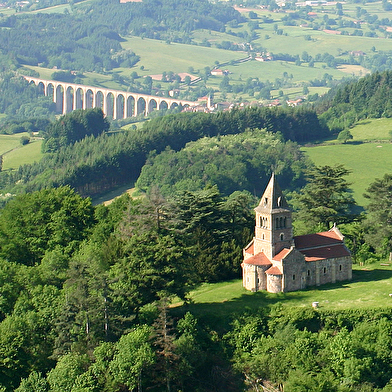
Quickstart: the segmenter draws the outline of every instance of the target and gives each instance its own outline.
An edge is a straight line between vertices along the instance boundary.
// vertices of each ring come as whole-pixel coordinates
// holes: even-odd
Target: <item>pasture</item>
[[[30,164],[41,159],[43,155],[41,152],[41,148],[42,140],[38,139],[32,139],[30,143],[26,145],[22,146],[20,143],[20,138],[23,136],[28,136],[28,132],[24,133],[20,133],[11,135],[0,135],[0,155],[3,155],[3,166],[2,168],[4,171],[9,170],[16,170],[20,166],[26,164]]]
[[[211,284],[204,283],[198,288],[190,293],[191,303],[186,307],[197,316],[222,317],[228,314],[235,313],[241,313],[247,309],[258,309],[279,303],[284,306],[297,307],[311,307],[312,302],[319,302],[319,310],[340,310],[358,308],[376,308],[391,307],[392,299],[389,295],[392,291],[392,266],[388,263],[379,263],[363,267],[353,265],[353,280],[325,285],[300,291],[274,294],[263,291],[252,293],[243,288],[241,279]],[[179,307],[181,303],[174,303],[172,307]]]
[[[187,72],[189,67],[193,67],[195,71],[199,70],[202,71],[206,67],[213,67],[215,61],[222,63],[228,62],[248,56],[243,52],[238,52],[208,47],[175,43],[168,44],[164,41],[149,39],[143,39],[139,37],[129,37],[122,43],[123,49],[130,49],[140,56],[140,62],[137,64],[138,70],[135,66],[131,71],[136,70],[140,76],[145,76],[155,74],[160,74],[165,71],[173,71],[174,73]],[[140,66],[144,66],[144,70],[140,70]]]
[[[392,130],[392,119],[369,119],[360,122],[350,130],[353,136],[353,140],[346,144],[333,144],[336,140],[320,145],[309,147],[303,147],[303,150],[306,154],[317,166],[326,165],[342,164],[352,172],[347,178],[352,185],[353,195],[359,206],[366,206],[366,200],[363,196],[363,194],[371,183],[377,178],[383,177],[385,173],[392,173],[392,146],[390,139],[389,131]]]
[[[23,133],[13,134],[12,135],[4,134],[0,134],[0,155],[2,155],[10,151],[11,150],[20,146],[20,140],[22,136],[28,136],[28,135],[27,131]]]

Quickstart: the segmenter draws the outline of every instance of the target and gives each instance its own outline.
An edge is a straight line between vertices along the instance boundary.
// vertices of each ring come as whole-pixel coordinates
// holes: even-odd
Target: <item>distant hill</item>
[[[347,84],[338,89],[334,97],[330,102],[330,108],[320,116],[327,124],[331,130],[336,132],[349,127],[359,120],[367,118],[379,118],[384,117],[388,118],[392,117],[392,71],[385,71],[383,72],[377,72]]]

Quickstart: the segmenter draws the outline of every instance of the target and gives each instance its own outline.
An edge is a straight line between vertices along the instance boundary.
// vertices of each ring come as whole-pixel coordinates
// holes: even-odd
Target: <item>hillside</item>
[[[391,265],[385,262],[358,266],[354,272],[354,280],[318,289],[279,294],[253,293],[244,291],[239,280],[229,280],[238,275],[242,246],[248,242],[254,222],[249,198],[239,192],[223,199],[214,186],[198,192],[186,192],[169,204],[156,192],[148,198],[133,200],[125,195],[108,206],[93,207],[89,199],[83,199],[66,186],[18,196],[0,211],[0,293],[0,349],[4,354],[0,359],[0,384],[5,392],[27,392],[38,388],[47,392],[74,390],[121,392],[143,387],[158,392],[166,391],[168,383],[173,391],[249,391],[252,385],[284,386],[286,390],[316,390],[319,382],[328,385],[327,390],[339,392],[344,381],[346,391],[389,391],[392,311],[390,307]],[[363,364],[359,372],[351,367],[353,361]],[[311,302],[319,301],[320,309],[312,309]],[[183,303],[169,307],[170,301]],[[170,355],[170,364],[164,361]]]
[[[230,1],[188,0],[147,0],[130,2],[45,0],[30,3],[5,0],[0,9],[0,119],[1,123],[0,214],[0,392],[259,392],[392,392],[392,215],[391,72],[392,5],[387,2],[320,3],[316,6],[279,5],[269,0],[244,0],[241,6]],[[243,249],[253,237],[255,225],[254,207],[272,171],[277,176],[293,212],[293,228],[274,219],[275,225],[297,235],[326,230],[337,222],[353,259],[353,280],[299,291],[275,294],[245,291],[240,278]],[[149,118],[110,120],[100,108],[73,111],[60,116],[51,98],[19,76],[24,73],[88,85],[166,96],[176,95],[194,100],[210,93],[216,102],[238,102],[237,108],[226,111],[179,113],[152,113]],[[38,133],[40,138],[21,147],[20,137]],[[289,107],[287,99],[303,98],[303,106]],[[342,129],[353,136],[342,141],[338,136]],[[212,76],[212,68],[222,68],[225,74]],[[102,203],[105,192],[110,193],[111,203]],[[267,230],[265,216],[256,223]],[[278,98],[277,107],[263,106]],[[134,190],[122,194],[129,184]],[[354,210],[351,194],[359,206]]]
[[[196,113],[185,113],[157,118],[144,124],[142,128],[135,132],[131,131],[110,134],[102,133],[96,138],[90,136],[73,144],[63,145],[66,139],[65,135],[77,135],[84,130],[85,118],[90,118],[98,109],[73,112],[62,117],[50,127],[61,132],[56,139],[48,138],[45,146],[57,148],[52,154],[48,154],[37,164],[23,166],[16,172],[4,172],[0,174],[0,182],[2,189],[15,192],[31,191],[54,186],[69,185],[78,190],[79,194],[91,196],[99,194],[129,182],[136,182],[149,154],[159,153],[169,147],[176,151],[182,149],[187,142],[198,140],[202,137],[242,133],[249,128],[264,128],[273,133],[281,132],[284,139],[302,141],[311,140],[327,133],[327,129],[320,124],[315,112],[307,109],[279,108],[272,110],[265,108],[248,108],[244,110],[235,110],[218,114]],[[106,123],[103,119],[103,113],[99,110],[100,116],[99,124]],[[89,134],[93,131],[97,134],[97,129],[90,129]]]
[[[115,5],[96,0],[76,3],[65,12],[63,4],[53,9],[51,2],[23,6],[23,12],[2,18],[5,61],[13,63],[11,68],[50,79],[54,73],[65,72],[79,83],[140,92],[166,95],[173,90],[183,98],[193,100],[213,92],[216,101],[243,102],[256,101],[261,103],[276,99],[283,103],[290,99],[304,98],[312,101],[345,78],[364,75],[371,71],[388,69],[392,60],[389,46],[391,10],[380,1],[357,6],[348,2],[342,8],[335,5],[306,7],[259,5],[254,2],[243,7],[224,2],[212,3],[201,0],[195,0],[186,3],[167,1],[157,3],[152,0]],[[201,78],[194,86],[175,75],[186,74]],[[221,68],[227,72],[227,77],[210,75],[213,68]],[[55,32],[48,37],[40,33],[51,28]],[[36,39],[42,47],[24,43]],[[199,16],[190,23],[189,13]],[[37,12],[40,7],[48,7],[46,12]],[[264,57],[273,61],[255,61]],[[8,51],[16,54],[11,60]],[[163,76],[155,81],[156,74]],[[67,29],[69,36],[62,36]],[[22,31],[29,35],[24,38]]]
[[[189,309],[200,318],[219,316],[222,322],[229,315],[233,313],[239,313],[245,308],[254,310],[278,304],[286,308],[296,307],[307,308],[311,307],[312,302],[318,302],[320,311],[324,312],[341,310],[386,308],[390,306],[391,300],[389,295],[392,290],[392,268],[390,263],[377,263],[364,266],[354,265],[353,281],[327,285],[316,289],[312,288],[302,291],[274,294],[263,291],[253,293],[243,289],[242,280],[236,280],[218,283],[204,284],[190,293],[192,304]],[[180,302],[172,307],[183,306]]]
[[[352,185],[353,195],[359,206],[365,207],[367,203],[363,195],[370,184],[377,178],[382,178],[385,173],[390,173],[392,148],[390,141],[390,130],[392,126],[392,120],[388,118],[370,119],[360,121],[349,130],[353,136],[353,140],[346,143],[342,144],[336,140],[332,140],[324,144],[310,147],[303,147],[302,149],[306,154],[316,165],[337,164],[341,163],[352,172],[348,178]]]

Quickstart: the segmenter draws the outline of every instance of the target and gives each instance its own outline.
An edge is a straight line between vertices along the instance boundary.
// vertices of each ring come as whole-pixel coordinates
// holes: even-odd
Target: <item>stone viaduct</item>
[[[102,108],[105,115],[116,119],[122,119],[142,114],[147,115],[154,110],[171,109],[179,105],[186,106],[196,106],[197,102],[183,100],[122,91],[118,90],[88,86],[84,85],[43,79],[26,76],[22,76],[30,83],[34,83],[41,91],[46,96],[52,96],[58,112],[65,114],[77,109],[86,109],[98,107]]]

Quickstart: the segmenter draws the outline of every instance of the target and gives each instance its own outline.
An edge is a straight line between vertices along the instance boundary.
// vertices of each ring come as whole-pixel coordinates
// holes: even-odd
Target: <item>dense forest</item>
[[[27,81],[23,78],[10,71],[4,71],[0,73],[0,90],[3,94],[0,94],[0,112],[8,115],[1,123],[0,133],[6,133],[10,134],[25,131],[29,131],[29,129],[15,127],[18,123],[31,120],[31,119],[54,120],[55,112],[55,104],[52,98],[43,96],[35,86],[29,85]],[[43,127],[38,130],[44,130],[47,128]],[[0,60],[1,63],[1,55]]]
[[[109,207],[93,207],[89,199],[83,199],[67,186],[22,195],[9,202],[0,213],[1,303],[0,307],[1,333],[0,385],[7,391],[17,387],[22,377],[27,377],[31,371],[47,373],[58,361],[59,367],[51,373],[62,372],[62,376],[54,376],[52,390],[72,390],[72,385],[64,377],[76,378],[75,373],[67,374],[68,358],[78,357],[77,361],[85,371],[95,349],[102,343],[111,352],[118,345],[124,344],[124,354],[128,350],[133,330],[138,335],[143,330],[143,347],[149,344],[152,325],[145,322],[156,318],[153,301],[175,295],[183,299],[192,287],[200,281],[215,281],[238,276],[241,254],[239,245],[249,237],[252,218],[249,205],[254,202],[249,195],[236,193],[224,200],[215,186],[198,192],[185,192],[169,204],[157,193],[145,199],[133,200],[124,195]],[[114,379],[97,383],[93,378],[88,377],[95,385],[89,390],[126,390],[134,388],[124,378],[125,367]],[[153,382],[158,391],[162,374],[158,374]],[[152,356],[145,363],[155,364],[154,352],[147,347]],[[136,382],[142,382],[136,374]]]
[[[39,163],[21,166],[16,172],[0,172],[0,192],[11,195],[0,210],[0,392],[75,392],[188,391],[193,392],[283,390],[287,392],[392,392],[392,309],[330,311],[282,307],[278,302],[256,311],[245,308],[235,315],[216,311],[213,303],[202,310],[189,300],[191,291],[202,284],[240,278],[242,249],[253,236],[254,218],[252,211],[272,171],[283,181],[287,198],[295,212],[295,230],[297,234],[327,229],[338,222],[356,263],[364,264],[387,257],[392,250],[391,208],[392,174],[372,182],[366,193],[369,204],[363,214],[358,214],[346,177],[349,172],[342,165],[315,167],[300,152],[299,143],[313,142],[338,133],[365,117],[391,117],[391,72],[376,73],[336,89],[316,105],[297,108],[244,108],[211,114],[201,113],[172,114],[152,119],[136,130],[114,130],[100,109],[78,110],[55,119],[53,104],[24,80],[7,71],[26,63],[85,71],[100,71],[137,64],[138,56],[132,51],[121,51],[121,34],[130,34],[181,42],[189,40],[189,32],[199,27],[219,31],[230,21],[241,22],[242,16],[228,5],[201,0],[194,1],[146,0],[141,3],[116,4],[104,1],[79,5],[74,14],[0,16],[0,38],[4,52],[13,52],[11,58],[1,53],[0,111],[19,119],[4,125],[1,132],[41,131],[44,156]],[[94,206],[89,197],[132,182],[145,194],[138,198],[122,195],[107,206]],[[270,87],[255,82],[243,87],[255,90]],[[274,2],[267,0],[247,2],[272,7]]]
[[[39,163],[21,166],[17,172],[0,172],[0,186],[4,191],[11,192],[31,191],[54,186],[69,185],[83,195],[94,195],[130,181],[136,181],[150,152],[160,153],[168,147],[176,151],[182,149],[188,142],[197,140],[202,137],[242,133],[247,129],[263,128],[272,133],[280,132],[284,140],[301,141],[315,140],[328,134],[327,128],[320,125],[317,115],[313,110],[304,108],[278,108],[272,110],[268,108],[248,108],[244,110],[236,110],[214,114],[198,113],[184,113],[156,118],[144,124],[142,128],[136,132],[114,133],[115,134],[101,133],[99,137],[90,136],[71,145],[57,141],[51,137],[46,141],[45,146],[64,146],[49,154],[46,154]],[[61,128],[65,131],[76,126],[76,121],[83,122],[85,118],[91,116],[88,109],[78,120],[79,115],[71,113],[61,117],[51,129]],[[100,123],[104,122],[102,111]],[[262,191],[259,187],[258,192]]]
[[[130,2],[125,4],[104,0],[92,2],[77,7],[76,15],[64,14],[48,14],[44,13],[7,16],[0,17],[0,37],[3,52],[12,55],[20,64],[39,65],[58,69],[101,72],[110,70],[116,67],[131,67],[138,62],[139,58],[134,52],[121,50],[121,36],[129,34],[158,39],[168,39],[172,41],[189,41],[189,32],[199,28],[219,31],[225,28],[225,23],[231,20],[242,21],[241,14],[230,7],[221,3],[213,4],[206,0],[195,0],[185,3],[179,0],[145,0],[141,2]]]
[[[323,391],[327,392],[390,391],[391,369],[391,309],[320,312],[309,308],[283,308],[278,303],[255,311],[245,309],[238,314],[217,314],[212,303],[209,311],[200,313],[187,299],[189,292],[203,282],[214,282],[240,277],[241,247],[251,239],[254,219],[251,209],[256,200],[248,193],[237,191],[224,198],[215,185],[196,191],[183,191],[166,199],[155,188],[145,198],[131,199],[126,193],[108,206],[93,206],[90,199],[84,199],[68,187],[46,189],[16,196],[0,212],[0,389],[5,392],[18,391],[122,392],[140,390],[163,391],[258,391],[262,385],[290,391]],[[368,212],[369,218],[380,223],[375,234],[369,231],[342,208],[344,202],[349,208],[348,185],[344,178],[347,173],[342,167],[321,167],[308,172],[309,182],[298,198],[298,203],[306,203],[309,198],[316,204],[325,193],[331,195],[323,215],[318,207],[304,210],[302,220],[314,219],[320,226],[335,207],[338,215],[346,214],[345,231],[376,235],[382,248],[390,234],[383,223],[384,194],[390,195],[392,176],[374,183],[368,191],[371,207]],[[369,244],[358,250],[359,241],[350,244],[358,262]],[[174,299],[185,302],[184,306],[171,309],[167,306]],[[325,186],[325,172],[328,172],[329,188]]]
[[[182,190],[197,190],[203,188],[209,184],[216,184],[223,195],[228,195],[237,190],[243,189],[253,193],[259,193],[261,179],[267,178],[272,171],[278,173],[281,180],[288,189],[299,189],[305,182],[304,175],[305,169],[311,164],[306,161],[297,144],[289,141],[285,143],[279,135],[257,130],[251,130],[241,134],[198,139],[200,140],[188,144],[178,152],[168,149],[157,155],[153,151],[149,156],[136,183],[136,187],[148,193],[152,188],[158,187],[163,195],[169,196]]]
[[[392,117],[392,71],[386,71],[381,73],[377,72],[355,81],[346,84],[337,89],[333,97],[328,103],[328,110],[321,114],[320,118],[328,124],[329,128],[333,131],[340,131],[351,126],[359,120],[366,118]],[[322,108],[327,109],[323,104]]]

